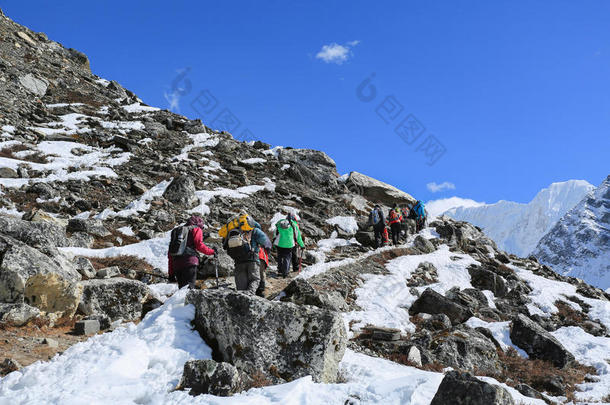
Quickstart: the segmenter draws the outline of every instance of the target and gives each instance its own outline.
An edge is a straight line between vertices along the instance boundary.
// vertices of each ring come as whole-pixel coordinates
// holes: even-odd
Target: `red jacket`
[[[199,262],[198,256],[187,255],[175,257],[170,256],[168,252],[168,276],[173,276],[174,272],[187,267],[198,266]],[[204,254],[210,256],[214,255],[214,250],[210,248],[203,243],[202,231],[200,227],[195,227],[189,234],[187,245]]]
[[[388,217],[388,221],[390,225],[392,224],[401,222],[402,218],[402,217],[396,210],[392,209],[389,213]]]

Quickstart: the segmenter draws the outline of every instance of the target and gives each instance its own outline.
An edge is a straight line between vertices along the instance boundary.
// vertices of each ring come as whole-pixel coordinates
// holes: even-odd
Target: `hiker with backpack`
[[[413,207],[411,209],[411,215],[416,221],[416,232],[420,232],[424,228],[426,220],[426,213],[424,205],[420,200],[417,200]]]
[[[389,211],[388,216],[388,223],[390,227],[392,240],[393,245],[398,245],[401,229],[401,225],[402,217],[400,208],[398,204],[395,204],[393,208]]]
[[[374,208],[369,215],[369,224],[373,226],[374,235],[375,243],[375,248],[382,246],[383,242],[383,236],[385,228],[385,222],[383,214],[381,208],[378,204],[374,206]]]
[[[259,270],[260,278],[259,285],[256,291],[256,295],[261,297],[265,297],[266,279],[266,271],[268,267],[269,263],[269,257],[268,253],[266,249],[259,249],[259,265],[260,263]]]
[[[304,245],[299,227],[295,215],[291,213],[286,218],[279,221],[275,224],[276,232],[275,230],[274,245],[278,251],[278,274],[285,278],[288,277],[291,263],[294,271],[300,270],[300,259],[298,255],[298,248],[303,249]]]
[[[170,241],[168,251],[168,274],[170,282],[177,280],[179,289],[187,285],[189,289],[195,288],[195,284],[199,262],[199,257],[197,252],[210,256],[217,256],[216,249],[206,246],[203,242],[203,235],[204,221],[200,216],[192,215],[184,225],[177,227],[171,231]]]
[[[223,247],[235,263],[234,275],[235,279],[236,289],[253,294],[259,289],[261,281],[259,252],[261,248],[267,251],[271,250],[271,243],[268,237],[262,230],[259,224],[246,213],[242,212],[237,216],[233,218],[219,231],[219,235],[223,237]]]

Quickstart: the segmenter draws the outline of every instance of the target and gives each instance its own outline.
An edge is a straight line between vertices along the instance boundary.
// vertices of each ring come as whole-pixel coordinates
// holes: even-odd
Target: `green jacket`
[[[295,245],[295,241],[300,247],[304,248],[304,244],[302,238],[300,230],[296,221],[290,221],[291,226],[284,230],[280,225],[281,221],[286,221],[286,219],[282,219],[275,224],[276,230],[274,241],[274,245],[278,247],[285,248],[293,248]]]

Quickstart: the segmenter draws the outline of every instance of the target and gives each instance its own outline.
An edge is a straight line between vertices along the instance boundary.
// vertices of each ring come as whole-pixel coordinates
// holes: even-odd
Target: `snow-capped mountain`
[[[459,207],[448,210],[444,214],[455,219],[466,221],[481,227],[498,245],[502,249],[520,256],[525,256],[529,255],[541,239],[555,224],[566,213],[582,200],[585,195],[595,187],[585,180],[570,180],[563,182],[553,183],[547,188],[543,189],[527,204],[501,200],[496,203],[477,206]]]
[[[608,176],[597,189],[592,191],[577,205],[571,210],[541,239],[533,253],[542,262],[553,266],[555,270],[563,274],[583,279],[593,285],[603,288],[610,288],[610,176]]]

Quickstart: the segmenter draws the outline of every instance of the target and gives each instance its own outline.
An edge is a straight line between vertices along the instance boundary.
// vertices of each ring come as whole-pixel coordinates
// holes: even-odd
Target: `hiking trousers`
[[[375,248],[378,248],[382,246],[383,244],[383,228],[379,229],[374,229]]]
[[[291,264],[293,248],[285,248],[277,247],[278,253],[278,274],[286,277],[289,273]]]
[[[292,249],[292,258],[291,256],[292,266],[293,272],[298,272],[299,270],[300,265],[299,261],[300,251],[300,246],[296,245]]]
[[[399,240],[401,229],[401,225],[399,221],[395,223],[390,224],[392,241],[394,245],[398,245],[399,244]]]
[[[176,278],[178,282],[178,287],[181,288],[188,284],[188,289],[192,289],[196,288],[195,284],[197,273],[197,266],[191,266],[183,268],[176,270]]]
[[[264,293],[266,286],[266,277],[265,273],[266,273],[267,264],[263,261],[261,260],[259,263],[259,270],[260,278],[259,285],[257,289],[256,294],[264,297]]]
[[[257,262],[241,262],[243,263],[236,263],[234,272],[235,282],[237,290],[245,291],[252,294],[255,294],[260,282],[259,263]]]

